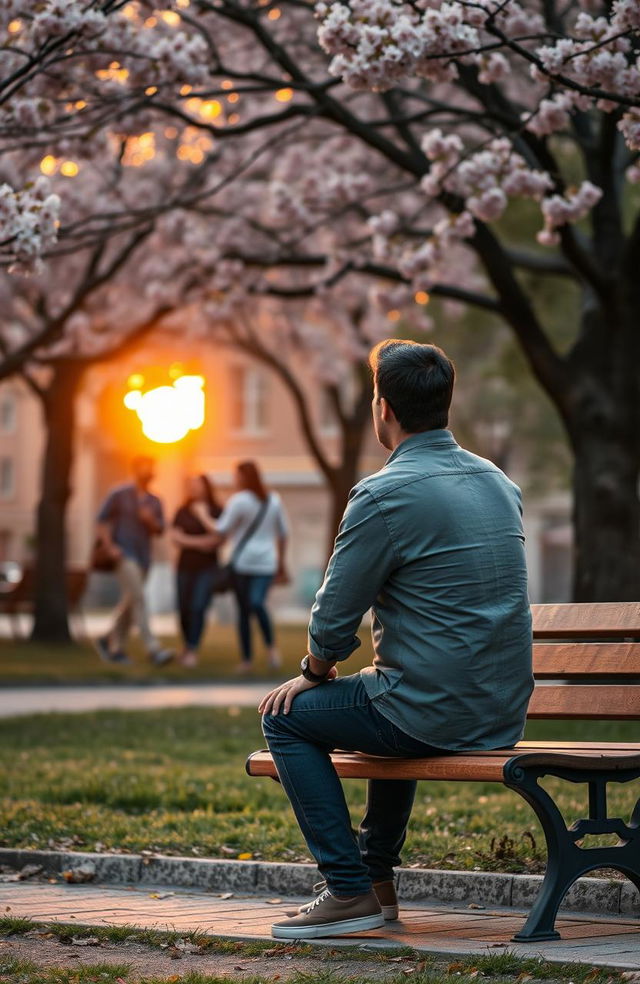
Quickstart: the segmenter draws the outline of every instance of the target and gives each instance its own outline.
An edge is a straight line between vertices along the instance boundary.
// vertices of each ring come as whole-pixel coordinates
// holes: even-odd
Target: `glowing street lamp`
[[[181,440],[191,431],[202,427],[205,415],[204,377],[197,375],[184,375],[174,380],[173,385],[162,385],[142,393],[143,377],[137,374],[128,381],[134,388],[130,389],[124,397],[124,406],[136,413],[142,424],[142,432],[148,439],[157,443],[170,444]]]

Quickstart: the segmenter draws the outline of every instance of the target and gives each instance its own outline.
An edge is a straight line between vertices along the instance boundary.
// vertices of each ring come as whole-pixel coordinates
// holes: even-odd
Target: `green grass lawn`
[[[280,980],[289,984],[369,984],[373,981],[388,984],[402,984],[410,974],[415,984],[468,984],[480,979],[490,984],[511,984],[515,981],[579,984],[616,984],[628,976],[610,968],[573,964],[557,965],[534,959],[521,959],[507,953],[457,958],[438,958],[415,952],[399,957],[383,953],[363,955],[355,965],[354,952],[338,948],[321,955],[317,949],[303,959],[296,960],[293,970],[288,969],[282,958],[293,959],[290,951],[300,949],[289,946],[273,957],[268,973],[247,973],[249,966],[234,967],[236,973],[215,974],[194,971],[158,976],[132,974],[126,962],[126,950],[121,964],[104,961],[82,966],[62,967],[44,967],[32,960],[17,959],[9,953],[0,955],[0,981],[9,984],[135,984],[239,984],[268,984]],[[237,952],[239,962],[248,958],[241,947]],[[60,964],[68,962],[61,954]],[[344,973],[345,963],[350,972]],[[359,972],[353,973],[357,965]]]
[[[206,955],[209,971],[219,964],[221,973],[191,971],[158,975],[138,974],[127,962],[127,950],[122,949],[122,962],[107,960],[75,967],[63,951],[58,955],[59,967],[44,966],[39,962],[37,944],[33,950],[33,959],[21,959],[8,952],[0,953],[0,981],[9,984],[238,984],[265,984],[280,980],[289,984],[401,984],[409,977],[417,984],[469,984],[480,979],[492,984],[535,981],[544,984],[617,984],[630,976],[612,968],[575,964],[551,964],[536,958],[519,958],[508,952],[464,957],[435,956],[407,949],[373,953],[338,947],[327,949],[297,945],[231,942],[214,938],[196,937],[200,958]],[[47,935],[63,941],[84,935],[77,927],[33,926],[48,931]],[[153,955],[154,948],[166,945],[172,934],[156,934],[157,940],[147,942],[145,953]],[[214,958],[230,953],[238,963],[230,974],[226,964]],[[110,941],[109,933],[91,928],[93,940]],[[10,945],[14,934],[0,925],[0,938],[5,938]],[[140,935],[128,928],[127,940],[136,940]],[[252,960],[260,967],[257,973],[250,973]]]
[[[200,665],[194,669],[185,669],[176,663],[159,670],[153,668],[145,658],[138,640],[133,640],[130,650],[133,665],[121,667],[103,664],[89,643],[66,647],[35,644],[28,641],[0,640],[0,685],[87,683],[122,683],[207,681],[233,678],[239,657],[234,625],[210,624],[203,644]],[[298,672],[300,660],[306,651],[306,626],[285,625],[278,628],[278,641],[283,659],[282,676],[288,676]],[[354,672],[372,661],[370,633],[364,628],[360,634],[363,644],[350,660],[349,671]],[[262,644],[257,644],[253,678],[273,679],[275,673],[268,668]],[[177,637],[162,640],[177,649],[179,644]]]
[[[281,788],[270,779],[250,779],[244,772],[245,755],[263,744],[257,712],[232,708],[228,710],[183,709],[155,711],[41,715],[0,721],[0,844],[15,847],[137,851],[146,850],[179,855],[297,861],[310,860]],[[442,868],[540,872],[545,864],[544,843],[535,815],[523,800],[502,786],[483,783],[420,783],[403,864]],[[552,721],[532,724],[529,736],[623,740],[637,737],[636,723],[591,722],[560,725]],[[586,814],[586,790],[567,784],[561,800],[569,820]],[[345,784],[356,823],[364,805],[365,782],[348,780]],[[612,788],[610,802],[628,816],[633,791]]]

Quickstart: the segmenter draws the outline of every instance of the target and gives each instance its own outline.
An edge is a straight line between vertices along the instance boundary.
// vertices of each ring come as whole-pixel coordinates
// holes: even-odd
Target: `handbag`
[[[111,572],[115,570],[118,564],[118,561],[104,543],[102,539],[96,539],[92,546],[89,562],[89,566],[91,570],[102,572]]]
[[[234,549],[228,562],[217,569],[212,589],[212,594],[220,594],[235,590],[235,577],[234,562],[260,526],[271,500],[270,495],[263,502],[258,512]]]

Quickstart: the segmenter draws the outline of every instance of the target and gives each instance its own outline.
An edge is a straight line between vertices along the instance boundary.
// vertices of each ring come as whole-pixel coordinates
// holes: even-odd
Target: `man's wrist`
[[[300,665],[301,675],[308,681],[314,683],[322,683],[327,677],[331,667],[327,668],[325,672],[319,673],[314,672],[310,664],[311,659],[310,654],[306,654],[303,658]]]

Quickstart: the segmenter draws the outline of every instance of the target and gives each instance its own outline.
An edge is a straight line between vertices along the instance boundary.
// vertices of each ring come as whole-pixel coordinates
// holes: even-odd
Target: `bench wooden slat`
[[[467,781],[471,777],[479,781],[501,781],[503,776],[503,765],[512,755],[503,753],[496,757],[481,757],[481,753],[474,755],[455,755],[426,759],[401,759],[367,756],[357,753],[335,752],[331,757],[339,776],[343,778],[381,778],[394,779],[403,778],[418,779],[423,778]],[[265,776],[278,777],[270,752],[260,750],[249,757],[247,764],[247,772],[252,776]]]
[[[567,766],[589,760],[590,766],[597,768],[600,764],[609,771],[617,763],[621,767],[640,764],[640,744],[615,751],[607,743],[598,748],[582,747],[576,743],[570,750],[561,750],[557,746],[546,749],[516,747],[508,750],[451,754],[445,756],[419,759],[387,758],[347,752],[334,752],[331,757],[338,775],[343,778],[406,779],[427,780],[503,782],[504,764],[516,755],[523,754],[540,763],[562,760]],[[269,751],[263,751],[252,753],[247,762],[247,770],[250,776],[277,777],[277,772]]]
[[[640,750],[640,742],[618,742],[544,741],[521,741],[511,749],[495,749],[483,751],[481,755],[492,756],[503,756],[507,751],[511,754],[515,754],[535,752],[564,751],[571,754],[575,753],[594,754],[611,752],[615,754],[635,753]]]
[[[609,677],[624,676],[636,676],[640,678],[640,643],[620,642],[560,642],[558,643],[536,643],[533,647],[533,665],[535,678],[565,678],[591,676]]]
[[[632,718],[640,718],[640,686],[628,685],[568,685],[546,685],[537,686],[530,700],[527,717],[531,719],[593,719],[622,720]]]
[[[575,638],[603,638],[640,637],[640,602],[608,603],[543,605],[531,605],[534,631],[534,638]]]

